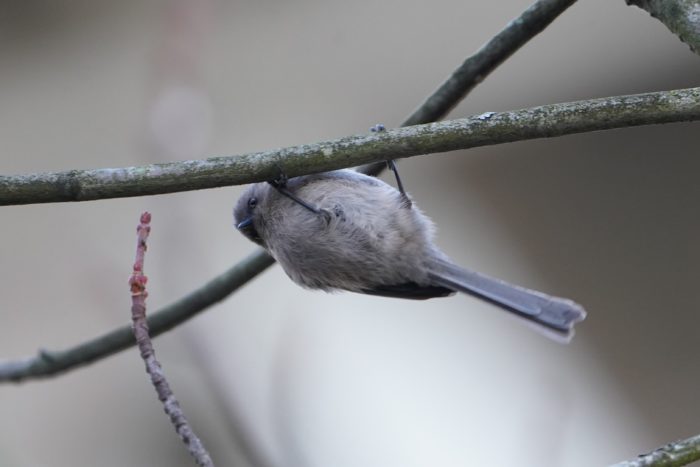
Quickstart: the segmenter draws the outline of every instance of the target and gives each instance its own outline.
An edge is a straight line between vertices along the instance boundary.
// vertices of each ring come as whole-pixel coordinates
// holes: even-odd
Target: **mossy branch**
[[[258,182],[277,178],[282,170],[289,177],[338,169],[381,161],[531,139],[642,125],[700,120],[700,87],[679,90],[611,97],[550,105],[505,112],[491,112],[462,119],[413,126],[304,145],[242,155],[113,169],[75,170],[64,172],[6,176],[0,176],[0,205],[6,205],[91,200],[160,194]]]

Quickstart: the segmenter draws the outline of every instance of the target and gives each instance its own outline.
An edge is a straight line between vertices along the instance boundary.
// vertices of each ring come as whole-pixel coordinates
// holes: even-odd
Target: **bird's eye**
[[[257,198],[253,197],[251,197],[248,201],[248,207],[251,209],[255,208],[257,205]]]

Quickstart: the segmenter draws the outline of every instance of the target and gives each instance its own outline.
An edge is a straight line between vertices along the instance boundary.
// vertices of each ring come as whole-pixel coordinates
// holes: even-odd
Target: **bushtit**
[[[340,170],[293,178],[283,183],[258,183],[247,187],[234,209],[235,225],[246,237],[267,249],[293,281],[305,288],[333,291],[338,289],[383,296],[413,299],[423,299],[448,296],[456,292],[463,292],[485,300],[556,333],[566,340],[573,335],[573,325],[585,318],[585,310],[573,301],[555,297],[507,283],[455,265],[433,243],[434,225],[405,195],[381,180],[350,170]]]

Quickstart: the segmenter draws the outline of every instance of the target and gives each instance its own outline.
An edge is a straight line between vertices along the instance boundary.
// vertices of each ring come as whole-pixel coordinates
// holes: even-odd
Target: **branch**
[[[188,161],[177,164],[168,164],[118,169],[106,169],[94,171],[72,171],[11,177],[0,177],[0,205],[44,203],[49,202],[78,201],[158,194],[247,183],[251,181],[237,181],[222,174],[221,180],[216,180],[212,173],[223,168],[224,157],[202,161]],[[440,120],[479,83],[499,65],[528,41],[540,32],[576,0],[538,0],[489,41],[475,54],[467,59],[401,126],[407,126]],[[354,164],[372,164],[360,169],[366,173],[376,175],[384,168],[383,159]],[[256,168],[242,160],[230,170],[234,172],[238,170],[243,176]],[[274,168],[267,167],[267,173],[264,179],[273,179],[279,175],[280,162],[273,162]],[[200,176],[208,177],[204,184],[196,182],[188,187],[188,180],[182,180],[182,176],[194,178]],[[164,183],[152,182],[151,174],[158,175],[162,169],[166,173]],[[118,185],[102,191],[101,187],[112,180]],[[208,172],[204,166],[210,161],[216,164]],[[181,185],[177,187],[161,188],[169,182]],[[285,175],[293,176],[285,165]]]
[[[472,56],[467,59],[401,126],[408,126],[432,122],[442,119],[455,106],[478,84],[484,80],[490,73],[527,42],[542,31],[557,17],[577,0],[540,0],[531,5],[517,18],[508,23],[506,27],[490,40]]]
[[[155,351],[150,338],[148,324],[146,318],[146,305],[145,300],[148,295],[146,289],[147,277],[143,274],[145,255],[147,248],[146,241],[150,232],[151,213],[145,212],[140,216],[140,223],[137,228],[137,240],[136,257],[133,267],[133,271],[129,281],[132,299],[132,330],[138,346],[148,374],[165,411],[178,434],[197,464],[204,467],[213,467],[213,463],[209,454],[187,420],[166,378],[161,365],[155,357]]]
[[[31,378],[49,377],[88,364],[116,353],[134,345],[135,341],[129,326],[123,326],[108,333],[67,349],[56,351],[40,350],[38,355],[14,361],[0,362],[0,382],[19,382]],[[275,262],[264,250],[258,250],[236,265],[176,302],[147,317],[152,337],[154,337],[167,331],[198,314],[210,306],[224,299]]]
[[[486,78],[490,73],[527,42],[547,27],[554,19],[575,2],[575,0],[538,0],[524,11],[519,17],[508,23],[506,27],[460,65],[444,83],[435,91],[403,122],[402,127],[433,122],[443,119],[457,104],[467,96],[472,89]],[[368,175],[377,176],[387,166],[383,161],[369,164],[357,169]]]
[[[637,459],[623,462],[616,464],[610,467],[679,467],[700,460],[700,434],[689,439],[673,442],[661,447],[650,453],[644,455],[640,455]]]
[[[634,5],[647,11],[655,18],[662,22],[666,27],[688,45],[693,52],[700,55],[700,5],[697,0],[626,0],[627,5]]]
[[[680,90],[604,98],[543,106],[508,112],[491,112],[467,118],[341,138],[323,142],[243,155],[115,169],[101,169],[0,177],[0,205],[89,200],[159,194],[257,182],[273,179],[282,171],[289,177],[338,169],[387,160],[509,142],[609,129],[652,124],[700,120],[700,87]]]

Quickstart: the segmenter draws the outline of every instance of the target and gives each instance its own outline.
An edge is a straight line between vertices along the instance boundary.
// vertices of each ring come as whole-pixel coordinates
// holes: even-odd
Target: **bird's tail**
[[[573,325],[586,317],[586,312],[579,304],[567,299],[550,296],[540,292],[513,285],[501,280],[462,268],[447,261],[436,259],[429,267],[429,279],[437,285],[472,295],[490,302],[531,322],[537,324],[539,328],[546,330],[545,334],[558,340],[568,342],[574,335]]]

